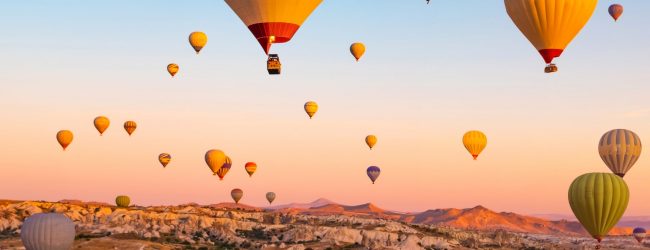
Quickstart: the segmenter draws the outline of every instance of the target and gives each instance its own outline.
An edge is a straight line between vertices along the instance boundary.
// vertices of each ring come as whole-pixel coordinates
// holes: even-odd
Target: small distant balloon
[[[94,125],[100,134],[100,135],[104,135],[103,134],[109,126],[110,125],[110,121],[107,117],[101,116],[99,116],[94,119]]]
[[[205,159],[206,163],[210,169],[213,173],[213,175],[217,175],[218,170],[223,166],[226,161],[227,157],[223,151],[215,149],[214,149],[207,151],[205,155]]]
[[[243,196],[243,191],[241,189],[237,188],[231,191],[231,196],[233,200],[234,200],[237,205],[239,201],[240,201]]]
[[[37,213],[26,218],[21,228],[20,237],[25,249],[32,250],[57,250],[72,249],[76,233],[75,229],[75,225],[73,221],[64,215],[59,213]]]
[[[366,135],[365,141],[369,148],[372,149],[376,143],[377,141],[377,137],[374,135],[368,135],[367,137]]]
[[[207,35],[205,33],[198,31],[196,31],[191,33],[189,37],[189,41],[191,45],[196,52],[198,54],[207,43],[208,39]]]
[[[230,158],[231,157],[226,156],[226,158],[224,164],[218,170],[216,174],[219,177],[221,181],[232,167],[232,162]]]
[[[305,111],[308,115],[310,119],[313,117],[318,110],[318,105],[316,102],[310,101],[306,103],[305,102],[304,109]]]
[[[67,130],[62,130],[58,132],[57,131],[56,138],[57,140],[65,152],[66,149],[71,143],[73,139],[73,134],[71,131]]]
[[[128,134],[130,137],[135,130],[136,130],[137,126],[136,122],[132,121],[126,121],[124,124],[124,128]]]
[[[643,241],[646,237],[646,231],[644,228],[638,227],[633,230],[633,235],[638,242],[640,243],[644,242]]]
[[[375,166],[371,166],[367,168],[367,174],[370,179],[372,181],[373,185],[379,176],[381,171],[379,167]]]
[[[168,165],[171,160],[171,155],[167,153],[161,153],[158,158],[162,166],[165,167]]]
[[[616,21],[618,20],[623,13],[624,9],[622,5],[618,4],[611,4],[613,5],[609,6],[608,11],[611,17]]]
[[[464,146],[473,157],[475,161],[482,151],[483,151],[487,144],[487,139],[484,133],[476,130],[472,130],[465,133],[462,140]]]
[[[257,164],[254,162],[247,162],[245,165],[245,169],[249,176],[250,178],[254,174],[257,168]]]
[[[119,195],[121,196],[117,196],[115,200],[117,206],[121,208],[125,208],[129,207],[130,203],[130,199],[129,197],[124,195]]]
[[[362,43],[356,42],[358,43],[353,43],[350,47],[350,51],[356,60],[357,62],[363,56],[366,50],[365,45]]]
[[[276,194],[273,192],[267,192],[266,194],[266,198],[270,205],[271,203],[272,205],[272,203],[275,199],[276,198]]]
[[[173,63],[172,63],[168,65],[167,68],[168,73],[173,77],[174,77],[179,70],[179,66],[177,64]]]

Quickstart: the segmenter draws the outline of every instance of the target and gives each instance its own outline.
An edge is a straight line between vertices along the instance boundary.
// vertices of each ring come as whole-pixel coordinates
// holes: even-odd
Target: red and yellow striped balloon
[[[245,169],[249,176],[252,177],[252,176],[255,172],[257,168],[257,164],[254,162],[247,162],[245,165]]]

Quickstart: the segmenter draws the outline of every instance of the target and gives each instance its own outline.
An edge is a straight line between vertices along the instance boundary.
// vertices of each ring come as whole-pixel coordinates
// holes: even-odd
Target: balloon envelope
[[[310,101],[306,103],[305,102],[304,109],[306,113],[307,113],[310,118],[311,119],[318,110],[318,105],[316,102]]]
[[[115,200],[117,206],[123,208],[129,207],[130,203],[130,199],[129,197],[124,195],[119,195],[121,196],[117,196]]]
[[[173,63],[172,63],[168,65],[167,68],[168,73],[173,77],[174,77],[179,70],[179,66],[177,64]]]
[[[314,10],[318,7],[322,0],[224,0],[238,16],[248,28],[261,45],[265,53],[268,54],[272,44],[288,42],[294,35],[303,23]]]
[[[272,203],[275,199],[276,198],[276,194],[273,192],[267,192],[266,194],[266,198],[270,205],[271,203],[272,205]]]
[[[379,176],[381,171],[379,167],[375,166],[371,166],[367,168],[367,173],[368,177],[372,180],[373,185]]]
[[[252,177],[252,176],[255,172],[257,168],[257,164],[253,162],[247,162],[245,165],[245,169],[249,176]]]
[[[124,124],[124,128],[129,135],[130,137],[135,130],[136,130],[137,126],[136,122],[132,121],[126,121]]]
[[[633,230],[633,235],[638,242],[640,243],[645,239],[646,235],[646,230],[644,228],[638,227]]]
[[[236,188],[231,191],[231,196],[234,201],[238,204],[238,203],[241,199],[243,196],[243,191],[240,189]]]
[[[171,155],[167,153],[163,153],[159,155],[159,161],[163,167],[166,167],[169,163],[171,160]]]
[[[574,214],[589,234],[600,242],[617,223],[623,215],[627,207],[629,199],[629,193],[628,186],[622,178],[616,175],[608,173],[590,173],[579,176],[575,179],[570,186],[568,193],[569,203]]]
[[[618,20],[623,13],[624,9],[622,5],[618,4],[612,4],[608,9],[608,11],[610,15],[616,21]]]
[[[206,163],[210,169],[213,173],[213,175],[217,175],[218,170],[223,166],[226,161],[226,156],[224,152],[220,150],[214,149],[207,151],[205,155],[205,159]]]
[[[196,52],[198,54],[207,43],[208,39],[207,35],[205,33],[198,31],[194,31],[196,32],[192,32],[189,36],[189,41],[191,45]]]
[[[223,165],[218,170],[216,174],[218,175],[221,181],[232,167],[232,163],[231,159],[227,156],[226,155],[226,159]]]
[[[357,62],[363,56],[366,50],[365,45],[362,43],[360,43],[356,42],[358,43],[353,43],[350,47],[350,51],[356,60]]]
[[[551,63],[555,57],[559,57],[567,46],[577,35],[590,19],[597,5],[598,0],[504,0],[507,13],[517,27],[539,52],[547,64]]]
[[[612,172],[622,177],[629,171],[640,157],[642,146],[639,136],[630,130],[620,129],[615,129],[605,133],[601,138],[598,147],[600,157]]]
[[[71,131],[67,130],[62,130],[58,132],[57,133],[56,138],[58,142],[65,151],[68,146],[69,146],[73,139],[73,134]]]
[[[366,135],[365,141],[369,148],[372,149],[376,143],[377,141],[377,137],[374,135],[368,135],[367,137]]]
[[[64,215],[59,213],[38,213],[26,218],[22,226],[20,235],[22,242],[26,249],[31,250],[67,250],[72,249],[76,233],[74,222]]]
[[[487,144],[487,138],[483,132],[475,130],[473,130],[465,133],[462,140],[464,146],[473,157],[475,161],[482,151],[483,151]]]
[[[102,135],[109,126],[110,125],[110,121],[107,117],[101,116],[99,116],[94,119],[94,125],[95,127],[101,135]]]

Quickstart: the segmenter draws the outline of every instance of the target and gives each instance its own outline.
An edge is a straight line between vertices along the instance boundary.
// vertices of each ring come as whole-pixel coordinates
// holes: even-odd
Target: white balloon
[[[21,239],[24,245],[27,250],[67,250],[72,249],[76,233],[75,228],[75,224],[69,218],[62,214],[58,213],[38,213],[26,218],[21,229]]]

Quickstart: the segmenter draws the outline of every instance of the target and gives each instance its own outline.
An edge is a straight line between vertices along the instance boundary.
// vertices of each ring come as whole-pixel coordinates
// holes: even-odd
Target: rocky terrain
[[[163,206],[119,208],[103,203],[66,200],[59,202],[17,201],[0,201],[0,249],[23,249],[19,239],[20,227],[25,218],[35,213],[48,212],[63,213],[75,222],[77,234],[75,249],[307,249],[541,249],[593,249],[597,243],[589,237],[574,222],[562,221],[556,222],[508,213],[497,213],[482,207],[466,209],[451,209],[431,210],[420,213],[408,214],[386,211],[371,204],[349,206],[322,202],[316,205],[288,206],[265,209],[229,203],[204,206],[193,204],[177,206]],[[622,235],[607,238],[602,245],[604,249],[632,249],[645,247],[628,236]],[[626,229],[616,229],[620,233],[626,233]]]

